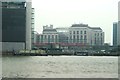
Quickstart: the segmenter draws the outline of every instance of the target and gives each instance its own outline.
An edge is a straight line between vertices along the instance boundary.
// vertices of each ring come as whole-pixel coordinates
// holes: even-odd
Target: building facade
[[[2,0],[4,1],[0,3],[2,3],[2,51],[10,51],[14,50],[17,51],[23,49],[29,49],[30,51],[31,47],[31,21],[32,23],[31,14],[31,10],[32,12],[31,6],[31,2],[27,2],[26,0]]]
[[[117,45],[120,45],[120,0],[118,3],[118,21],[117,34]]]
[[[56,30],[59,36],[59,43],[68,43],[68,39],[69,35],[68,36],[69,32],[68,34],[69,30],[69,28],[62,27],[60,28],[56,28]]]
[[[86,24],[73,24],[69,29],[69,43],[77,43],[79,45],[103,45],[104,43],[104,33],[100,27],[90,27]]]
[[[119,23],[115,22],[113,24],[113,46],[117,46],[117,28],[118,24]]]
[[[48,25],[44,26],[43,27],[43,31],[41,35],[40,33],[37,37],[36,45],[37,47],[37,44],[41,46],[42,47],[50,48],[59,47],[57,44],[59,41],[59,36],[56,30],[57,29],[53,29],[53,25],[48,26]],[[54,44],[55,44],[55,45],[54,46]]]
[[[34,25],[35,25],[34,21],[34,17],[35,13],[34,14],[35,10],[36,9],[32,8],[32,13],[31,17],[32,15],[31,20],[31,48],[35,47],[34,46],[34,44],[33,44],[36,40],[36,33],[34,29],[35,28]]]
[[[92,33],[91,38],[91,40],[90,45],[103,46],[104,44],[104,34],[103,30],[99,27],[92,27],[90,28],[91,30],[90,34],[91,33]]]
[[[99,27],[89,27],[88,24],[74,24],[70,27],[66,28],[53,28],[53,25],[47,26],[49,25],[43,26],[43,30],[42,34],[38,34],[37,37],[36,46],[40,46],[38,47],[42,46],[42,47],[44,46],[45,48],[45,45],[51,45],[54,46],[52,45],[56,46],[54,45],[58,46],[59,44],[59,48],[66,48],[66,49],[70,48],[74,47],[72,48],[76,47],[78,48],[90,46],[103,46],[104,44],[104,34],[103,30]]]

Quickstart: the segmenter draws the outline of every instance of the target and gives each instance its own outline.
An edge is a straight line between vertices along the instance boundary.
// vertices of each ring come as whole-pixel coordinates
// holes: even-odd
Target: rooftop
[[[56,29],[44,29],[43,32],[46,31],[56,31],[57,33]]]
[[[89,27],[90,29],[97,30],[103,30],[99,27]]]
[[[72,24],[71,28],[72,27],[88,27],[88,24]]]

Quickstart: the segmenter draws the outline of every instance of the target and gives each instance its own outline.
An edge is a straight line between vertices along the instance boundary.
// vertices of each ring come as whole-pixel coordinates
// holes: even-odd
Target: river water
[[[118,57],[114,57],[110,56],[108,57],[104,57],[98,56],[100,57],[94,56],[5,56],[3,57],[2,58],[2,77],[15,78],[118,78]]]

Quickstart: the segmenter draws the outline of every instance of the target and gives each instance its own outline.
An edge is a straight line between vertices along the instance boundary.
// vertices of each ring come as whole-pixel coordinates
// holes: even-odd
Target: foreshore
[[[116,53],[95,53],[81,54],[76,54],[70,53],[66,53],[60,52],[62,53],[49,53],[43,54],[29,53],[24,53],[20,54],[8,53],[2,53],[1,57],[2,56],[64,56],[62,55],[69,56],[120,56],[120,54]]]

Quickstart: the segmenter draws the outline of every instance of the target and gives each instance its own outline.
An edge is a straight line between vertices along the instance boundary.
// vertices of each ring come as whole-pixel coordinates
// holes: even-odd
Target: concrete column
[[[32,11],[32,7],[30,6],[32,6],[31,2],[26,2],[26,46],[25,44],[26,48],[26,49],[30,50],[31,48],[31,23],[32,19],[31,21],[32,13],[31,15]]]
[[[120,45],[120,2],[119,0],[118,7],[118,21],[117,34],[117,45]]]

